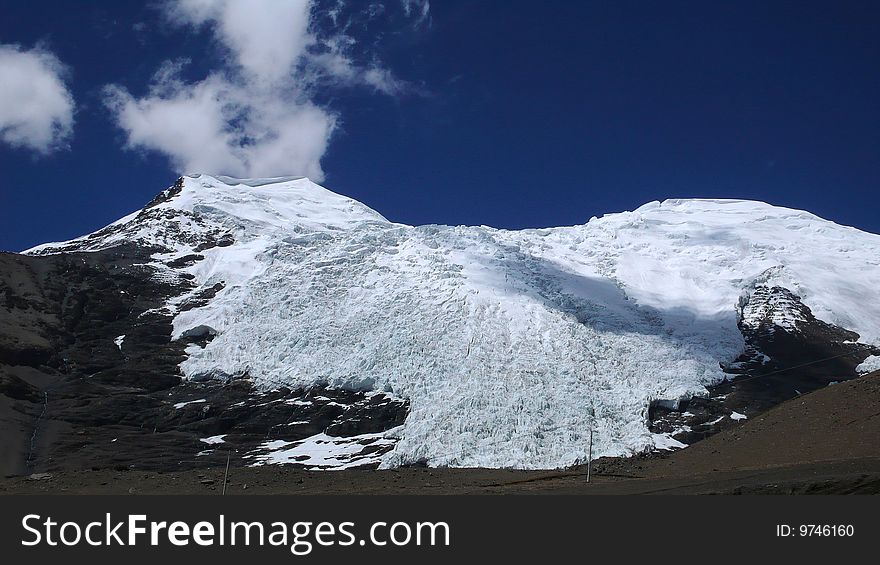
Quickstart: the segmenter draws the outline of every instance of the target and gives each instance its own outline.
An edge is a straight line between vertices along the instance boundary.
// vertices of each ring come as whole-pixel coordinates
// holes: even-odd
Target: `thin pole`
[[[589,442],[588,468],[587,471],[587,482],[589,483],[591,479],[591,474],[592,454],[593,432],[592,425],[590,429]]]
[[[222,495],[225,495],[227,486],[227,482],[231,455],[231,451],[229,451],[228,454],[227,458],[226,467],[222,491]]]

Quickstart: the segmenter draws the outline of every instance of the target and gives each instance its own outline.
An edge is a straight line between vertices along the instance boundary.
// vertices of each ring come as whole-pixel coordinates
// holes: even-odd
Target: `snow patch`
[[[865,374],[876,371],[880,370],[880,356],[874,355],[867,358],[856,368],[856,372],[860,374]]]
[[[174,409],[180,409],[188,405],[193,404],[204,403],[208,400],[204,399],[198,399],[196,400],[188,401],[177,403],[173,405]]]
[[[688,445],[672,438],[670,434],[652,434],[653,449],[670,451],[687,447]]]
[[[382,433],[364,434],[348,437],[336,437],[321,433],[299,441],[292,442],[277,440],[265,442],[253,453],[245,456],[254,459],[254,466],[273,464],[286,464],[297,463],[312,469],[329,469],[338,470],[372,464],[379,464],[383,458],[375,452],[376,448],[393,445],[396,441],[392,431]]]

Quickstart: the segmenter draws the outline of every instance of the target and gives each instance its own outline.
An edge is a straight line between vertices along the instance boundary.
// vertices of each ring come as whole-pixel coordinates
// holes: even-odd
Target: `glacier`
[[[744,200],[682,199],[648,203],[633,211],[596,216],[581,226],[506,231],[485,226],[408,225],[392,222],[363,204],[330,191],[304,178],[236,179],[203,175],[187,175],[148,206],[87,237],[30,248],[34,254],[97,250],[124,243],[155,247],[150,264],[157,276],[190,281],[192,289],[169,299],[166,308],[174,317],[174,338],[198,328],[215,336],[207,344],[189,346],[180,370],[187,378],[202,379],[247,375],[259,388],[325,386],[383,391],[411,402],[405,425],[393,431],[394,449],[381,458],[382,467],[424,462],[430,466],[552,468],[585,462],[592,429],[594,457],[627,455],[653,448],[668,448],[668,438],[648,431],[648,406],[655,401],[673,402],[706,393],[706,387],[726,378],[720,365],[734,360],[745,348],[738,326],[751,293],[760,286],[781,286],[792,292],[821,320],[857,331],[865,343],[880,345],[880,301],[867,300],[880,285],[880,237],[822,219],[807,212]],[[221,289],[199,308],[181,308],[187,300],[212,287]],[[224,245],[204,246],[203,241],[224,239]]]

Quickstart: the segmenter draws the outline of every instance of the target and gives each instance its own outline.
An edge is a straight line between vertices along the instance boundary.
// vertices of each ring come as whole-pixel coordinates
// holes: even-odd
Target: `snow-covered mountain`
[[[405,424],[385,433],[381,441],[394,447],[380,458],[384,467],[419,462],[433,465],[546,468],[578,463],[586,459],[590,429],[594,430],[593,456],[624,455],[669,443],[669,438],[649,431],[648,409],[659,400],[674,405],[729,377],[723,371],[747,350],[748,329],[795,331],[803,321],[816,319],[857,333],[853,340],[880,346],[880,301],[868,300],[880,286],[880,236],[841,226],[806,212],[741,200],[665,200],[570,227],[513,231],[480,226],[412,226],[391,222],[369,207],[325,189],[304,178],[242,179],[197,175],[184,177],[142,209],[88,236],[66,242],[41,245],[25,253],[39,255],[135,246],[148,251],[151,276],[178,285],[163,309],[173,317],[173,337],[204,337],[188,347],[180,371],[191,380],[218,379],[247,375],[259,388],[324,386],[386,393],[410,402]]]

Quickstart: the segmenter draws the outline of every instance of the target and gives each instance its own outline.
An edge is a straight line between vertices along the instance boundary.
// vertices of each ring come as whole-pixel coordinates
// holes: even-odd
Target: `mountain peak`
[[[634,211],[644,213],[653,212],[691,214],[703,213],[714,214],[720,214],[730,216],[742,216],[752,214],[770,214],[774,216],[793,215],[809,216],[817,219],[821,218],[803,210],[789,208],[768,203],[760,200],[738,199],[704,198],[673,198],[646,203]]]
[[[389,223],[382,215],[360,202],[329,190],[301,176],[241,179],[203,174],[182,175],[171,187],[162,191],[140,210],[126,216],[91,234],[63,242],[42,244],[23,252],[31,254],[47,254],[68,251],[95,251],[125,242],[146,246],[173,250],[196,248],[208,241],[215,241],[222,234],[237,233],[236,240],[252,238],[279,239],[289,234],[349,229],[363,222]]]
[[[387,221],[383,216],[360,202],[327,189],[302,176],[292,176],[243,179],[203,174],[181,176],[179,197],[170,206],[191,211],[198,208],[224,214],[247,221],[265,222],[272,226],[289,228],[299,226],[317,229],[323,227],[339,228],[362,221]]]

